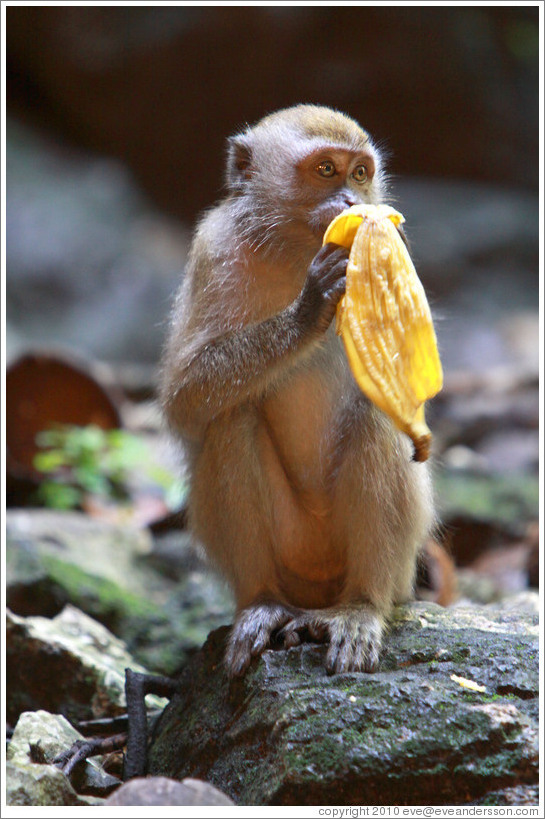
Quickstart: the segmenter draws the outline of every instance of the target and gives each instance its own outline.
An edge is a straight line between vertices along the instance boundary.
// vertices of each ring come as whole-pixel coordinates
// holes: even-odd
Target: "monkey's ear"
[[[226,179],[228,187],[234,191],[243,189],[245,182],[253,175],[251,139],[245,133],[228,138],[228,150]]]

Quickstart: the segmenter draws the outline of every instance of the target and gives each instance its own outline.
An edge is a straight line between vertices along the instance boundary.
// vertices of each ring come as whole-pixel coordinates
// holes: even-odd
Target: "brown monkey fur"
[[[197,228],[183,282],[176,300],[162,368],[161,401],[170,426],[186,448],[191,478],[189,520],[194,536],[232,587],[238,607],[226,654],[227,672],[238,676],[275,639],[290,648],[306,638],[328,641],[327,671],[373,671],[377,666],[383,630],[394,603],[411,595],[417,554],[432,525],[433,511],[428,466],[411,461],[411,442],[357,389],[332,320],[345,287],[347,251],[331,244],[320,247],[325,227],[342,209],[360,202],[379,203],[385,199],[385,183],[380,153],[366,132],[351,118],[325,107],[301,105],[274,113],[229,140],[225,199],[204,215]]]

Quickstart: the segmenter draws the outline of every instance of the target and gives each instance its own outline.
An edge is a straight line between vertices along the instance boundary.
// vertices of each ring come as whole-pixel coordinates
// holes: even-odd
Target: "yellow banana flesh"
[[[425,421],[424,402],[441,391],[443,378],[436,337],[426,296],[411,259],[397,228],[404,220],[402,214],[387,205],[357,205],[344,211],[331,222],[324,235],[323,243],[331,242],[350,248],[346,282],[346,291],[337,308],[336,331],[342,337],[349,364],[360,389],[413,440],[415,461],[425,461],[429,456],[431,433]]]

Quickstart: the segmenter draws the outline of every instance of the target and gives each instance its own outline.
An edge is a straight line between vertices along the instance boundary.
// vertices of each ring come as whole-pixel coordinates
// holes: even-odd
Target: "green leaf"
[[[66,461],[64,453],[61,450],[53,449],[46,452],[37,453],[34,457],[33,461],[33,465],[36,470],[46,473],[51,473],[56,471],[65,465]]]
[[[113,500],[130,498],[136,487],[151,483],[161,490],[170,508],[180,508],[187,493],[187,485],[179,481],[178,477],[156,463],[145,440],[134,434],[121,429],[105,430],[95,425],[81,427],[73,425],[60,425],[40,432],[36,437],[37,446],[45,450],[35,456],[35,466],[39,471],[56,477],[55,488],[47,487],[42,494],[45,504],[66,509],[78,492],[78,503],[82,493],[101,495]],[[64,494],[61,485],[71,487]]]
[[[65,484],[52,481],[44,481],[38,489],[38,496],[44,506],[55,509],[66,510],[78,507],[82,499],[82,492],[75,487]]]

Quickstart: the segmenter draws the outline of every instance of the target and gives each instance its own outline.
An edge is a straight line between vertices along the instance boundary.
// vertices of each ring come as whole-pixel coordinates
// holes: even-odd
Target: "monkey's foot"
[[[274,633],[300,613],[300,611],[272,601],[266,601],[249,606],[237,614],[229,639],[225,657],[225,663],[229,676],[241,676],[249,665],[252,658],[260,655],[270,644]]]
[[[373,672],[377,669],[385,618],[370,605],[363,604],[346,604],[324,609],[317,609],[304,612],[286,625],[279,635],[283,640],[286,648],[297,646],[307,635],[312,641],[329,642],[329,647],[326,658],[326,668],[329,674],[353,671]]]

